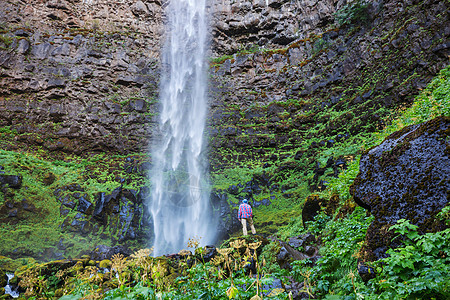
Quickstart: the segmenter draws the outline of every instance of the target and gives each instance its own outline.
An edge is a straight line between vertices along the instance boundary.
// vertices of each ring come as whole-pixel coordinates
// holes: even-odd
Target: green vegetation
[[[14,39],[14,38],[7,35],[1,34],[0,35],[0,44],[1,44],[5,45],[0,47],[3,49],[6,49],[13,43]]]
[[[427,233],[421,236],[417,231],[417,226],[410,224],[408,220],[401,219],[389,229],[394,231],[398,234],[397,238],[402,238],[403,246],[393,249],[388,250],[389,257],[382,259],[375,264],[378,272],[377,277],[371,281],[369,286],[380,292],[378,297],[382,299],[412,299],[416,298],[429,299],[450,299],[450,228],[434,233]],[[450,221],[447,215],[446,222]]]
[[[383,131],[377,134],[378,138],[377,141],[380,141],[390,134],[401,129],[406,126],[417,124],[427,121],[439,116],[450,116],[450,66],[445,67],[447,68],[442,69],[439,73],[425,89],[416,97],[416,101],[412,105],[412,106],[399,112],[400,115]]]
[[[294,261],[293,274],[299,282],[307,282],[311,293],[316,295],[323,296],[328,294],[341,295],[351,295],[356,293],[355,288],[355,284],[362,286],[362,280],[357,274],[357,257],[368,227],[373,218],[367,216],[364,209],[357,207],[355,211],[344,218],[334,221],[323,213],[319,214],[314,222],[306,230],[322,237],[323,243],[320,252],[323,256],[318,260],[316,265],[312,267],[308,266],[309,261]]]
[[[368,21],[369,14],[368,13],[369,2],[367,2],[360,0],[354,0],[347,4],[341,9],[335,13],[335,18],[339,25],[348,25],[353,24],[364,23]]]
[[[96,196],[99,192],[111,192],[118,187],[139,190],[140,187],[145,185],[144,178],[137,173],[127,173],[124,167],[126,161],[124,156],[107,157],[103,154],[96,155],[85,159],[70,157],[63,161],[56,160],[50,161],[29,153],[0,150],[0,165],[6,174],[14,175],[21,174],[23,178],[22,187],[16,190],[9,188],[6,193],[0,191],[0,207],[6,201],[20,205],[25,202],[29,208],[25,209],[18,209],[18,217],[11,218],[5,217],[0,219],[0,236],[2,236],[2,242],[0,246],[0,252],[4,255],[41,258],[46,260],[46,256],[52,253],[45,253],[56,246],[60,240],[69,245],[65,252],[68,257],[75,257],[84,251],[92,251],[92,247],[99,244],[110,244],[112,240],[107,240],[99,234],[88,236],[79,235],[67,230],[61,230],[61,225],[66,220],[71,220],[78,213],[76,209],[68,209],[67,216],[60,213],[61,200],[76,193],[82,194],[91,204],[95,204]],[[109,236],[113,233],[113,229],[101,227],[97,230]],[[146,160],[146,156],[140,155],[129,156],[139,160]],[[77,187],[75,192],[70,190],[70,186]],[[119,180],[123,178],[123,184]]]
[[[360,250],[364,243],[366,232],[372,218],[352,201],[349,188],[359,171],[359,161],[361,152],[381,143],[387,136],[409,125],[418,124],[442,115],[450,117],[450,65],[442,70],[416,98],[415,102],[408,108],[397,110],[395,119],[387,119],[388,125],[382,130],[369,134],[361,134],[333,147],[319,151],[315,159],[323,166],[328,157],[349,157],[347,169],[342,171],[337,178],[327,177],[328,185],[326,190],[317,195],[325,201],[337,196],[340,204],[331,216],[324,210],[304,229],[300,213],[304,198],[309,194],[307,185],[300,197],[284,197],[282,193],[277,194],[277,207],[259,207],[255,209],[257,226],[271,227],[266,224],[273,214],[280,220],[273,229],[282,240],[308,232],[312,232],[321,238],[321,258],[312,268],[309,261],[297,261],[293,263],[293,269],[296,279],[305,283],[305,292],[326,299],[411,299],[423,297],[431,299],[448,299],[449,281],[448,263],[450,247],[448,230],[422,235],[418,235],[415,227],[402,221],[391,229],[407,236],[404,245],[394,250],[389,250],[390,257],[372,264],[370,269],[378,271],[375,278],[365,284],[358,274],[357,265]],[[263,171],[274,176],[280,185],[292,182],[296,189],[313,174],[309,173],[305,175],[295,171],[287,172],[282,178],[276,175],[279,166],[288,162],[289,158],[281,160],[281,157],[274,166],[255,170],[253,174],[257,174]],[[225,169],[231,181],[221,183],[223,190],[228,185],[235,184],[239,177],[233,175],[233,169]],[[241,167],[238,172],[247,174],[242,182],[247,182],[253,175]],[[441,214],[444,221],[448,223],[450,219],[448,206]],[[284,275],[272,264],[271,272],[280,278]],[[282,202],[291,207],[292,213],[282,209]],[[277,247],[274,242],[267,246],[275,252]],[[279,158],[285,153],[279,150]],[[292,153],[288,153],[287,157],[292,157]],[[257,164],[255,160],[249,164]],[[278,216],[277,211],[283,211]],[[296,165],[303,165],[301,161]]]
[[[26,289],[25,296],[29,299],[60,297],[65,300],[74,299],[251,299],[261,299],[265,296],[269,296],[273,299],[288,299],[288,295],[282,287],[274,288],[270,286],[274,279],[268,274],[265,261],[266,254],[261,241],[251,237],[244,239],[232,239],[225,242],[212,260],[205,262],[208,249],[198,247],[198,240],[192,238],[187,246],[194,250],[194,255],[190,251],[182,250],[179,259],[169,259],[162,257],[153,258],[149,256],[151,249],[143,249],[136,252],[127,259],[122,254],[114,255],[109,263],[110,269],[104,270],[100,267],[101,263],[87,260],[83,258],[72,262],[70,267],[63,269],[54,268],[55,264],[50,263],[38,265],[34,264],[22,269],[18,275],[20,279],[20,286]]]
[[[321,257],[313,264],[308,260],[292,262],[292,272],[281,269],[275,257],[281,246],[276,242],[262,241],[252,237],[226,240],[219,249],[219,255],[210,262],[204,262],[207,248],[198,248],[198,243],[194,241],[187,247],[194,248],[194,255],[184,251],[178,261],[149,257],[150,250],[140,250],[127,259],[119,255],[113,257],[111,262],[97,262],[82,258],[69,267],[53,267],[49,264],[37,264],[31,259],[16,261],[1,258],[0,262],[12,269],[20,267],[16,274],[29,299],[51,298],[72,299],[261,299],[271,295],[270,299],[290,299],[286,290],[270,287],[275,277],[286,284],[290,275],[303,284],[302,292],[321,299],[412,299],[417,298],[444,299],[449,297],[450,230],[419,235],[416,227],[402,219],[390,229],[396,232],[404,244],[396,249],[388,250],[389,257],[373,263],[369,267],[376,272],[376,276],[365,283],[358,274],[357,267],[368,226],[373,219],[366,211],[354,204],[348,190],[359,170],[359,152],[380,143],[388,135],[408,125],[420,123],[440,115],[449,115],[449,89],[450,67],[446,67],[422,92],[411,107],[398,112],[398,117],[382,131],[358,136],[333,147],[321,150],[315,158],[323,166],[329,156],[349,156],[347,169],[342,171],[337,178],[330,177],[327,189],[317,195],[325,202],[335,196],[339,200],[338,207],[330,213],[324,209],[305,228],[299,215],[305,198],[310,194],[307,179],[313,175],[292,167],[307,165],[293,159],[289,149],[278,152],[277,162],[263,169],[257,159],[241,160],[243,166],[215,171],[211,176],[216,190],[226,192],[231,185],[248,182],[267,175],[278,185],[284,186],[284,190],[264,190],[254,196],[257,201],[274,196],[273,205],[254,208],[258,230],[264,234],[275,233],[283,240],[308,232],[318,237]],[[91,198],[100,191],[110,191],[119,185],[115,177],[136,176],[119,172],[126,157],[98,155],[84,159],[68,158],[64,160],[50,162],[34,155],[0,150],[0,161],[7,174],[22,174],[24,187],[8,196],[16,200],[26,198],[38,208],[48,212],[43,220],[29,218],[29,223],[17,225],[2,224],[2,236],[10,236],[6,244],[16,241],[15,249],[31,249],[42,252],[63,237],[73,242],[73,252],[77,253],[94,241],[81,237],[71,237],[58,231],[55,224],[62,221],[57,211],[58,203],[49,191],[74,183],[79,184]],[[253,258],[257,276],[250,276],[246,267]],[[246,194],[241,192],[237,194],[226,194],[234,204]],[[442,222],[450,223],[448,206],[441,213]],[[44,185],[42,173],[55,176],[52,183]],[[137,184],[125,185],[130,188],[139,188],[142,179],[129,177]],[[113,265],[109,273],[101,269],[101,265]],[[5,127],[1,133],[11,134],[10,128]],[[280,166],[291,166],[281,173]],[[240,154],[229,149],[230,156]],[[134,159],[141,160],[146,159],[135,154]],[[15,250],[2,248],[2,253]],[[96,175],[87,178],[86,173]]]

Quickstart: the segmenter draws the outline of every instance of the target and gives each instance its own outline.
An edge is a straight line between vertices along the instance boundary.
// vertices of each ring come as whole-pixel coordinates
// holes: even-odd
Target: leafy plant
[[[368,21],[369,14],[368,9],[369,3],[365,3],[365,2],[361,0],[357,0],[349,3],[335,13],[335,18],[339,25],[347,25],[360,23],[364,23]]]
[[[363,284],[361,280],[356,274],[358,252],[364,240],[367,229],[372,219],[371,217],[367,217],[364,209],[357,207],[353,213],[345,218],[338,220],[333,220],[322,212],[314,220],[307,229],[311,232],[322,237],[323,243],[320,253],[323,255],[312,268],[309,261],[297,261],[293,263],[293,274],[298,281],[304,281],[308,293],[318,295],[324,296],[328,294],[338,294],[343,295],[356,294],[358,289],[363,289]]]
[[[402,219],[389,229],[395,231],[399,236],[403,238],[403,246],[393,249],[387,251],[388,257],[381,260],[377,263],[379,273],[377,277],[371,281],[372,286],[381,291],[380,298],[385,299],[389,298],[396,299],[412,299],[416,298],[429,299],[448,299],[450,296],[450,228],[439,232],[420,235],[417,231],[418,226],[411,224],[408,220]]]
[[[319,38],[314,42],[312,51],[312,55],[314,55],[325,49],[329,46],[327,41],[321,38]]]

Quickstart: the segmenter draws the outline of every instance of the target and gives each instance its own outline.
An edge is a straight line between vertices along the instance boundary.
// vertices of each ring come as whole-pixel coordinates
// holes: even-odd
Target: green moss
[[[124,167],[127,162],[126,157],[98,155],[85,159],[81,159],[74,157],[68,157],[63,161],[49,161],[28,153],[22,153],[0,150],[0,165],[4,167],[6,174],[16,175],[20,174],[23,178],[22,188],[18,189],[8,189],[8,194],[2,196],[12,203],[21,203],[25,200],[31,209],[25,210],[20,209],[17,218],[1,218],[0,234],[3,238],[0,247],[0,253],[12,256],[43,258],[49,256],[60,240],[66,245],[70,245],[64,252],[66,256],[75,257],[84,251],[90,251],[93,246],[100,244],[111,245],[111,241],[108,237],[105,241],[103,233],[110,237],[112,230],[101,226],[85,237],[73,233],[69,231],[61,231],[61,225],[66,219],[71,220],[78,211],[69,211],[68,216],[60,216],[60,203],[58,199],[79,192],[83,194],[88,201],[93,202],[98,192],[111,192],[121,184],[120,180],[127,180],[122,184],[123,188],[131,188],[137,190],[147,182],[137,173],[127,173]],[[144,155],[132,155],[133,161],[137,163],[148,158]],[[71,191],[70,186],[82,191]],[[60,193],[55,193],[58,189]]]

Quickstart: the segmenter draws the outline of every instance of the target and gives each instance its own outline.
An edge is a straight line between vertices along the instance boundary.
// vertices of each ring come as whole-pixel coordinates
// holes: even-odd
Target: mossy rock
[[[52,172],[48,172],[43,175],[42,180],[44,184],[44,185],[48,186],[52,184],[56,179],[56,177]]]
[[[99,262],[99,268],[110,268],[112,264],[113,263],[109,260],[106,259]]]
[[[63,296],[64,294],[64,289],[60,288],[62,289],[58,289],[55,291],[55,295],[53,295],[57,298],[59,298]]]
[[[158,270],[162,276],[167,276],[169,273],[170,275],[170,263],[168,259],[164,257],[156,257],[155,260],[154,265],[157,266]]]
[[[6,286],[7,282],[7,278],[6,273],[4,270],[0,269],[0,287],[2,287]],[[0,294],[2,294],[1,292]]]
[[[81,272],[84,268],[84,265],[82,261],[78,261],[73,268],[73,273],[74,271],[76,275],[77,272]]]
[[[35,261],[33,258],[29,258],[13,259],[3,256],[0,256],[0,269],[5,270],[3,271],[13,273],[17,270],[25,265],[30,265],[35,263]]]
[[[54,261],[47,263],[43,264],[40,268],[43,273],[47,275],[51,275],[61,270],[64,270],[71,267],[75,265],[76,261],[70,260],[56,260],[58,261]]]
[[[89,260],[87,264],[87,266],[96,266],[96,261],[92,260]]]
[[[387,249],[398,246],[385,232],[400,219],[407,219],[413,224],[419,226],[419,233],[434,232],[444,229],[443,224],[436,219],[436,215],[448,204],[448,189],[446,184],[450,179],[448,168],[450,157],[446,150],[448,146],[448,133],[450,126],[450,118],[442,116],[421,124],[409,126],[389,136],[379,145],[372,148],[361,157],[360,164],[360,172],[350,187],[350,191],[356,203],[369,211],[375,218],[368,230],[366,242],[367,246],[364,251],[366,260],[375,260],[384,257]]]

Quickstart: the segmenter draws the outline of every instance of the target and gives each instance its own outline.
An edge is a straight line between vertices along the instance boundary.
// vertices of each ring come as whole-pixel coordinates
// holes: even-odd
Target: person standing
[[[238,217],[238,218],[241,223],[243,227],[243,235],[246,236],[247,234],[247,220],[249,224],[251,229],[252,234],[255,235],[256,233],[255,226],[254,228],[253,221],[253,217],[252,208],[248,203],[247,199],[245,199],[241,202],[244,202],[239,206]]]

